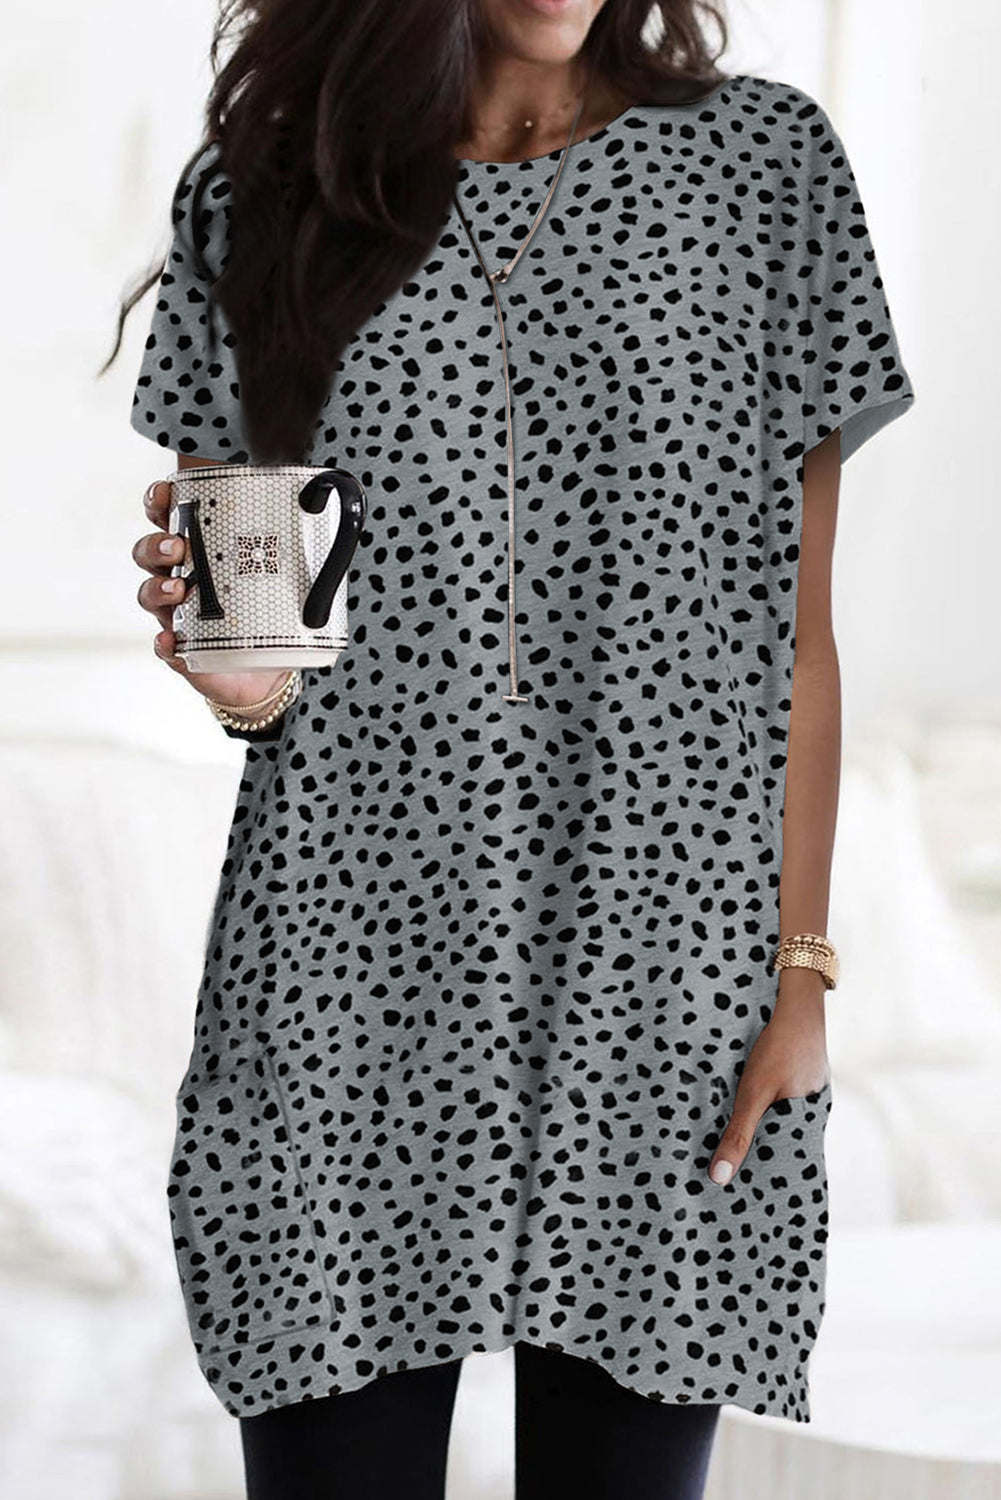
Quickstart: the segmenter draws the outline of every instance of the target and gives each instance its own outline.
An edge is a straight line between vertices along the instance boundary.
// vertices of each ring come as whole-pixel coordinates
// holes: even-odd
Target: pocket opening
[[[768,1108],[784,1104],[818,1103],[830,1092],[832,1079],[828,1078],[820,1087],[803,1094],[792,1096],[784,1096],[772,1101]]]
[[[175,1147],[168,1186],[175,1255],[191,1331],[199,1352],[216,1354],[334,1322],[333,1304],[314,1230],[309,1198],[291,1131],[283,1092],[270,1055],[258,1049],[231,1072],[178,1091]]]

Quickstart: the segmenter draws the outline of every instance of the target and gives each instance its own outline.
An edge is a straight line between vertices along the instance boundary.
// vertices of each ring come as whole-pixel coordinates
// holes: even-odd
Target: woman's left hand
[[[778,996],[770,1019],[751,1048],[739,1080],[730,1119],[708,1167],[711,1180],[721,1185],[731,1180],[746,1156],[762,1114],[775,1100],[812,1093],[825,1085],[830,1077],[825,1034],[824,983],[818,972],[799,967],[780,970]]]

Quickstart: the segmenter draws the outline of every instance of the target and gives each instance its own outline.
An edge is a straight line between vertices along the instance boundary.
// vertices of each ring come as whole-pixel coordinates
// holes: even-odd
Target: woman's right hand
[[[181,578],[170,578],[170,569],[183,561],[185,550],[183,540],[167,531],[171,487],[167,480],[150,484],[143,498],[147,519],[158,529],[142,536],[133,547],[132,556],[138,566],[152,576],[144,580],[137,592],[138,603],[156,618],[161,628],[154,638],[154,651],[169,667],[187,680],[201,695],[238,707],[258,702],[279,687],[288,674],[287,669],[225,673],[192,673],[175,651],[173,608],[185,598],[185,586]]]

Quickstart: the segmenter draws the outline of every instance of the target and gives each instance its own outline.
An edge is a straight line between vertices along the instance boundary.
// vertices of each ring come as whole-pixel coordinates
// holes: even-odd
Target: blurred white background
[[[188,1342],[163,1198],[176,1088],[187,1058],[204,935],[244,752],[152,654],[153,629],[137,608],[131,546],[145,528],[140,493],[173,465],[127,425],[132,392],[155,292],[131,316],[125,348],[109,377],[93,378],[111,343],[120,290],[167,247],[172,184],[199,135],[213,9],[208,0],[107,0],[98,8],[11,0],[3,55],[4,387],[8,565],[0,601],[0,783],[4,799],[0,876],[0,1495],[14,1500],[240,1500],[238,1429],[203,1384]],[[996,81],[1001,9],[991,0],[955,7],[915,0],[732,0],[726,69],[795,82],[824,103],[850,151],[916,400],[914,411],[852,457],[843,474],[834,603],[845,693],[845,757],[830,926],[846,975],[828,1008],[835,1105],[827,1135],[832,1221],[827,1314],[813,1363],[813,1423],[796,1425],[725,1410],[708,1500],[983,1500],[1001,1496],[1001,1128],[996,1100],[1001,1059],[1001,701],[997,617],[1001,498],[991,451],[1001,319],[995,260],[1001,222]],[[467,1360],[453,1427],[448,1500],[510,1500],[511,1372],[507,1353]]]

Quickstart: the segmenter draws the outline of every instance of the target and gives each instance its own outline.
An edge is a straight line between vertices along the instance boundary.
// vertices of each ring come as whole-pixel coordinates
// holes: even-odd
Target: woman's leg
[[[386,1374],[353,1391],[305,1400],[239,1421],[248,1500],[403,1500],[444,1500],[446,1465],[453,1405],[462,1364],[460,1360]]]
[[[515,1442],[516,1500],[552,1500],[553,1495],[571,1495],[580,1500],[701,1500],[719,1412],[718,1405],[664,1403],[625,1389],[595,1362],[519,1342],[515,1346]]]

